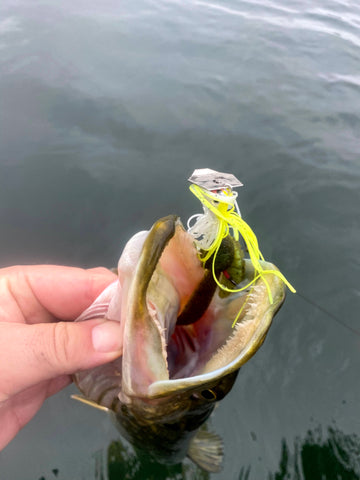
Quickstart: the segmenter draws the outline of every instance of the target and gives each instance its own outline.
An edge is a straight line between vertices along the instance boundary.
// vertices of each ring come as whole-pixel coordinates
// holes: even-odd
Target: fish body
[[[187,455],[206,471],[219,471],[223,454],[221,439],[215,434],[207,431],[205,424],[217,402],[226,396],[234,384],[239,368],[256,352],[263,342],[276,312],[286,297],[283,282],[270,272],[277,268],[268,262],[262,261],[264,271],[269,271],[265,281],[260,277],[247,290],[221,295],[219,289],[199,258],[192,236],[185,231],[178,217],[171,215],[157,221],[149,232],[140,232],[130,239],[125,247],[118,264],[118,280],[108,287],[91,306],[79,317],[78,321],[94,318],[104,318],[121,322],[122,328],[122,354],[114,362],[75,374],[74,379],[86,402],[110,412],[120,432],[137,448],[144,450],[161,463],[178,463]],[[242,282],[245,286],[255,277],[251,261],[241,259]],[[220,277],[225,266],[221,261],[212,273]],[[234,269],[235,258],[231,258],[228,266]],[[241,311],[234,329],[231,324]],[[269,287],[273,296],[270,303],[268,292]]]

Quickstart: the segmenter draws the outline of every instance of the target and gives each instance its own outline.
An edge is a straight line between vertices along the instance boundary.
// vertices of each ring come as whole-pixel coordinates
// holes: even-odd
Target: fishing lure
[[[204,265],[211,259],[211,266],[213,277],[221,291],[231,293],[244,291],[253,285],[260,277],[266,286],[270,304],[273,304],[271,290],[266,278],[267,274],[276,275],[285,283],[291,292],[295,293],[296,291],[279,270],[264,270],[260,261],[265,260],[259,248],[257,237],[251,228],[242,218],[237,202],[237,193],[232,189],[243,185],[237,178],[230,174],[221,173],[211,169],[196,169],[188,180],[192,183],[190,190],[202,203],[204,213],[191,216],[188,221],[188,231],[193,237],[199,253],[199,257]],[[218,279],[215,270],[216,260],[223,241],[229,236],[233,241],[235,250],[233,264],[223,272],[222,278]],[[242,237],[245,244],[254,269],[254,278],[244,286],[238,287],[239,277],[241,280],[242,253],[239,241]],[[235,324],[241,312],[240,311],[233,323]]]

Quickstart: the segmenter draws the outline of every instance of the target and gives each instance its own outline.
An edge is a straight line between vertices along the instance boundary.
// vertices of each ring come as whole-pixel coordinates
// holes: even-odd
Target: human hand
[[[91,320],[77,323],[71,322],[87,308],[106,286],[116,279],[115,275],[104,268],[86,270],[70,267],[44,265],[40,266],[19,266],[0,269],[0,434],[0,451],[37,412],[46,398],[54,394],[71,382],[71,373],[108,362],[120,355],[120,326],[118,322]]]

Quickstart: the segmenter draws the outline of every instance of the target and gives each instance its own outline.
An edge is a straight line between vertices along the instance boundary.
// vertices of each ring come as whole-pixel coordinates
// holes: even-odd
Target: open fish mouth
[[[219,286],[214,289],[210,299],[203,288],[197,298],[192,298],[206,274],[191,235],[185,231],[178,217],[171,215],[157,221],[149,232],[140,232],[129,240],[119,261],[118,269],[121,288],[121,322],[123,326],[122,393],[129,397],[155,398],[213,383],[226,375],[238,370],[256,352],[263,342],[273,317],[285,298],[284,284],[279,277],[271,273],[266,274],[266,283],[261,276],[245,291],[232,293],[224,297],[219,294]],[[242,284],[247,285],[254,277],[254,270],[251,261],[245,260],[245,269]],[[191,301],[196,305],[185,324],[179,320]],[[273,264],[262,261],[263,270],[277,270]],[[119,298],[113,312],[119,315]],[[107,318],[117,320],[109,309]],[[241,311],[234,328],[232,322]],[[269,298],[268,288],[271,292],[272,303]]]

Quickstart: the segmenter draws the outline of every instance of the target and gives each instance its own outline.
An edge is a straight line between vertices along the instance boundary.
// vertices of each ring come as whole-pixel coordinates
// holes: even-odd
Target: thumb
[[[33,325],[23,324],[0,322],[0,401],[44,380],[50,379],[65,374],[71,374],[83,369],[91,368],[113,360],[122,354],[122,334],[119,322],[103,320],[90,320],[82,322],[64,322],[32,324]]]

